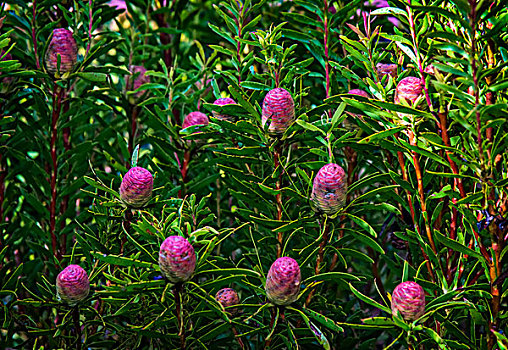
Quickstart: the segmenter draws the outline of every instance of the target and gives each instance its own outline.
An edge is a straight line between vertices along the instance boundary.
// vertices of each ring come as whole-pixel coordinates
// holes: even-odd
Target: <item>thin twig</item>
[[[76,337],[77,337],[76,342],[76,348],[77,350],[81,350],[82,336],[81,328],[80,323],[79,307],[77,304],[74,308],[73,313],[73,319]]]

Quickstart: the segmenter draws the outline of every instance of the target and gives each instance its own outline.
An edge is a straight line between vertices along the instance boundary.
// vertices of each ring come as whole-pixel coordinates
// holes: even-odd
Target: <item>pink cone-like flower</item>
[[[322,167],[314,178],[311,196],[311,205],[315,212],[323,212],[329,215],[332,215],[336,213],[344,206],[346,199],[347,184],[346,180],[347,176],[343,168],[334,163],[329,163]]]
[[[398,311],[406,321],[414,321],[424,314],[425,308],[425,293],[422,287],[418,284],[412,281],[408,281],[399,284],[393,291],[391,303],[392,315],[396,316]]]
[[[214,105],[219,105],[221,106],[229,104],[236,104],[236,101],[231,98],[218,98],[214,103]],[[213,116],[218,119],[220,120],[233,121],[234,117],[229,115],[218,113],[220,112],[213,111]]]
[[[418,97],[422,96],[423,87],[421,79],[416,77],[406,77],[399,82],[397,86],[396,92],[395,103],[400,103],[401,100],[405,100],[409,105],[414,104]]]
[[[68,304],[72,306],[83,300],[88,296],[90,287],[89,278],[85,270],[78,265],[70,265],[58,274],[56,282],[57,292],[57,297]]]
[[[159,254],[159,265],[162,272],[167,279],[173,283],[182,282],[189,280],[194,272],[196,263],[196,255],[193,246],[184,237],[178,236],[170,236],[162,243]]]
[[[143,207],[151,198],[153,187],[153,176],[149,171],[141,167],[133,167],[124,175],[120,188],[120,195],[122,200],[129,205],[136,208]]]
[[[191,126],[200,125],[207,125],[209,124],[209,120],[207,116],[203,113],[196,111],[190,113],[186,116],[182,125],[183,130],[184,129]],[[194,141],[198,144],[203,144],[204,140],[199,139],[194,139]],[[192,144],[192,140],[186,140],[188,145]],[[193,134],[200,133],[202,132],[200,131],[195,130]]]
[[[147,70],[142,66],[132,66],[128,67],[132,74],[131,76],[125,75],[126,86],[128,91],[135,91],[141,86],[146,83],[150,83],[150,77],[145,74]],[[147,91],[141,90],[135,94],[136,97],[140,97]]]
[[[271,133],[280,134],[284,132],[294,120],[295,114],[295,108],[293,99],[288,91],[282,88],[275,88],[268,92],[264,99],[262,109],[262,123],[263,128],[267,122],[271,122],[267,130]]]
[[[271,302],[277,305],[289,305],[297,299],[300,290],[301,274],[298,263],[293,259],[289,257],[280,257],[272,265],[267,275],[265,289],[267,297]]]
[[[73,70],[77,60],[77,46],[71,31],[63,28],[58,28],[53,30],[53,36],[50,43],[45,57],[46,63],[46,67],[49,73],[53,75],[58,71],[58,58],[60,55],[60,65],[59,74],[62,75]]]
[[[384,76],[388,75],[393,76],[391,77],[395,79],[397,76],[397,64],[393,64],[377,63],[376,68],[380,81]]]
[[[223,288],[217,292],[215,298],[222,306],[226,308],[227,307],[239,304],[240,302],[237,292],[234,289],[230,288]],[[235,314],[237,311],[236,307],[228,310],[231,314]]]
[[[186,128],[191,126],[200,125],[208,125],[209,121],[208,117],[203,113],[199,112],[195,111],[197,112],[192,112],[188,114],[185,118],[183,123],[182,128]]]
[[[361,96],[368,98],[370,98],[369,94],[363,90],[359,89],[353,89],[347,92],[349,94]],[[346,129],[346,130],[350,131],[354,130],[356,125],[354,123],[347,119],[343,120],[343,124]],[[361,118],[363,116],[362,115],[354,113],[349,112],[345,112],[349,115],[353,117]]]
[[[125,2],[125,0],[112,0],[107,4],[111,7],[115,7],[116,10],[127,10],[127,6]]]

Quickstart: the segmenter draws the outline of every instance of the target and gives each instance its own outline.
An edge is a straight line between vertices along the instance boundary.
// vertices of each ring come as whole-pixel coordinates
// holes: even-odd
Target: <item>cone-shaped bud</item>
[[[223,288],[217,292],[215,298],[222,306],[226,308],[226,307],[233,306],[239,304],[240,301],[237,293],[234,289],[230,288]],[[237,311],[236,307],[228,310],[231,314],[235,314]]]
[[[219,105],[221,106],[229,104],[236,104],[236,101],[230,98],[225,97],[227,98],[221,98],[217,99],[214,103],[214,105]],[[233,121],[235,117],[214,111],[213,112],[213,116],[218,119],[220,120]]]
[[[297,299],[300,290],[301,278],[300,268],[297,262],[293,259],[289,257],[280,257],[272,265],[267,275],[265,289],[267,297],[271,302],[277,305],[289,305]]]
[[[395,79],[397,76],[397,64],[393,64],[377,63],[376,68],[380,81],[384,76],[388,75],[393,76],[391,77]]]
[[[329,163],[322,167],[314,178],[311,196],[311,205],[314,211],[321,212],[332,215],[338,212],[344,205],[346,200],[347,182],[347,177],[343,168],[334,163]]]
[[[348,94],[356,95],[361,96],[366,98],[370,98],[369,94],[363,90],[359,89],[353,89],[348,91]],[[349,131],[354,129],[355,125],[351,122],[349,120],[345,119],[343,123],[344,123],[344,127]],[[349,112],[345,112],[349,115],[355,117],[361,117],[362,115],[354,113]]]
[[[53,29],[53,36],[49,45],[45,58],[47,71],[53,75],[58,72],[61,75],[72,71],[76,63],[77,57],[77,46],[71,31],[61,28]],[[60,68],[58,71],[58,58],[60,56]]]
[[[125,0],[110,0],[108,4],[111,7],[115,7],[116,10],[127,10],[127,4],[126,6]]]
[[[395,103],[400,103],[403,99],[410,105],[414,104],[418,97],[422,96],[423,87],[421,79],[416,77],[406,77],[399,82],[397,86],[396,92]]]
[[[418,284],[412,281],[408,281],[400,284],[393,290],[391,303],[392,315],[396,316],[399,312],[406,321],[414,321],[424,314],[425,308],[425,293],[422,287]]]
[[[150,83],[150,77],[145,74],[147,70],[142,66],[133,66],[135,65],[129,67],[129,71],[133,74],[125,76],[126,86],[128,91],[135,91],[141,86],[146,83]],[[140,97],[147,91],[141,90],[135,94],[136,97]]]
[[[162,243],[159,254],[159,264],[161,271],[166,278],[173,283],[182,282],[189,280],[194,272],[196,263],[196,255],[193,246],[184,237],[178,236],[170,236]]]
[[[124,175],[120,188],[120,195],[122,200],[129,205],[136,208],[143,207],[151,198],[153,187],[153,176],[149,171],[141,167],[133,167]]]
[[[202,125],[207,125],[209,124],[209,120],[207,116],[203,113],[196,111],[190,113],[186,116],[182,125],[183,130],[184,129],[191,126]],[[199,139],[196,139],[192,140],[187,140],[187,144],[190,145],[193,141],[197,143],[198,144],[203,144],[204,140]],[[202,132],[200,131],[195,130],[193,134],[200,133]]]
[[[282,134],[286,130],[293,121],[295,116],[295,108],[293,99],[288,91],[282,88],[275,88],[268,92],[264,99],[262,109],[262,122],[263,128],[268,121],[270,123],[268,129],[269,133]]]
[[[208,125],[209,121],[208,117],[203,113],[199,112],[195,111],[197,112],[192,112],[188,114],[185,118],[183,123],[182,128],[186,128],[191,126],[200,125]]]
[[[369,94],[363,90],[359,89],[353,89],[348,91],[348,94],[350,94],[362,96],[368,98],[370,98]]]
[[[83,300],[88,296],[90,287],[89,278],[85,270],[78,265],[70,265],[58,274],[56,282],[57,292],[57,298],[72,306]]]

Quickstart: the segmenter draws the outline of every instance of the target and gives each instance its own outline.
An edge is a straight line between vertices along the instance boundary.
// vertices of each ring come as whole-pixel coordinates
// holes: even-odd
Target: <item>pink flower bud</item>
[[[400,101],[404,100],[410,105],[414,104],[418,97],[422,96],[423,85],[421,79],[416,77],[406,77],[399,82],[397,86],[396,92],[395,103],[400,103]]]
[[[180,236],[170,236],[162,243],[159,254],[159,265],[162,272],[167,279],[173,283],[182,282],[189,280],[194,272],[196,263],[196,255],[193,246],[184,238]]]
[[[239,304],[240,302],[237,292],[234,289],[230,288],[223,288],[217,292],[215,298],[222,306],[226,308],[227,307]],[[235,314],[237,311],[236,307],[228,310],[231,314]]]
[[[142,66],[133,66],[128,67],[132,74],[131,76],[127,75],[125,77],[126,86],[128,91],[135,91],[141,86],[146,83],[150,83],[150,77],[145,74],[147,70]],[[134,95],[139,98],[147,91],[141,90]]]
[[[267,297],[271,302],[277,305],[288,305],[294,302],[297,298],[300,290],[301,274],[298,263],[293,259],[289,257],[280,257],[272,265],[267,275],[265,289]]]
[[[236,104],[236,101],[231,98],[218,98],[214,103],[214,105],[219,105],[221,106],[229,104]],[[218,119],[220,120],[233,121],[234,117],[229,115],[218,113],[220,112],[213,111],[213,116]]]
[[[153,187],[153,176],[149,171],[141,167],[133,167],[124,175],[120,188],[120,197],[125,203],[133,207],[138,208],[143,207],[151,198]]]
[[[197,112],[192,112],[187,115],[184,120],[182,127],[184,129],[191,126],[200,125],[208,125],[209,121],[208,117],[203,113],[199,112],[195,111]]]
[[[191,126],[202,125],[207,125],[209,124],[209,120],[207,116],[203,113],[196,111],[188,114],[185,118],[182,127],[184,129]],[[194,141],[198,144],[202,144],[206,141],[199,139],[194,139]],[[192,140],[186,140],[188,145],[192,144]],[[197,130],[193,132],[195,134],[200,133],[202,132]]]
[[[78,265],[70,265],[58,274],[56,282],[57,292],[57,298],[72,306],[86,298],[89,293],[90,285],[88,276],[85,270]]]
[[[47,71],[53,75],[58,72],[61,75],[72,71],[77,61],[77,46],[71,31],[61,28],[53,29],[53,36],[49,45],[45,58]],[[60,55],[60,69],[58,70],[58,58]]]
[[[319,212],[323,212],[329,215],[332,215],[338,212],[345,204],[346,198],[347,184],[346,180],[347,176],[343,168],[334,163],[329,163],[322,167],[314,178],[311,196],[311,205],[314,211]]]
[[[359,89],[353,89],[347,92],[349,94],[361,96],[366,98],[370,98],[369,94],[363,90]],[[345,119],[343,123],[345,128],[349,131],[354,130],[355,126],[352,122],[347,119]],[[354,113],[349,112],[345,112],[350,116],[358,118],[362,117],[362,115]]]
[[[392,315],[396,316],[399,312],[406,321],[414,321],[424,314],[425,308],[425,293],[422,287],[418,284],[412,281],[408,281],[399,284],[393,291],[391,303]]]
[[[395,79],[397,76],[397,64],[393,64],[377,63],[376,68],[380,81],[384,76],[388,75],[393,76],[391,77]]]
[[[263,128],[267,122],[271,122],[268,128],[269,133],[282,134],[286,130],[293,121],[295,117],[295,108],[293,99],[288,91],[282,88],[275,88],[268,92],[264,99],[262,109],[262,123]]]

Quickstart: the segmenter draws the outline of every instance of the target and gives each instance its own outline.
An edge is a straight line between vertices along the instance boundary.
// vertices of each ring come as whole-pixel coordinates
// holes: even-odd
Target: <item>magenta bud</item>
[[[236,101],[230,98],[218,98],[214,103],[214,105],[219,105],[221,106],[229,104],[236,104]],[[213,116],[218,119],[220,120],[233,121],[234,117],[229,115],[218,113],[220,112],[213,111]]]
[[[393,64],[377,63],[376,68],[380,81],[384,76],[388,75],[393,76],[391,77],[395,79],[397,76],[397,68],[398,68],[397,64]]]
[[[366,97],[366,98],[370,98],[370,95],[366,92],[364,90],[358,89],[353,89],[348,91],[348,94],[351,94]]]
[[[409,281],[400,284],[393,290],[391,303],[392,315],[396,316],[399,312],[406,321],[414,321],[424,314],[425,308],[425,293],[422,287],[415,282]]]
[[[130,76],[126,74],[125,78],[126,86],[128,91],[135,91],[141,86],[146,83],[150,83],[150,77],[144,74],[148,71],[142,66],[133,66],[128,67],[132,74]],[[146,92],[142,90],[143,91],[138,91],[135,95],[136,97],[140,97]]]
[[[47,71],[53,75],[58,72],[61,76],[62,75],[73,70],[77,60],[77,46],[71,31],[63,28],[58,28],[53,30],[53,35],[45,57]],[[58,58],[60,55],[60,69],[58,70]]]
[[[56,282],[57,292],[57,298],[72,306],[83,300],[88,296],[90,287],[89,278],[85,270],[78,265],[70,265],[58,274]]]
[[[196,263],[196,255],[193,246],[184,237],[178,236],[170,236],[164,240],[161,246],[159,254],[159,264],[161,271],[167,279],[173,283],[182,282],[189,280],[194,272]]]
[[[237,293],[234,289],[230,288],[223,288],[216,293],[215,299],[225,308],[227,307],[236,305],[240,303],[240,301]],[[235,314],[237,311],[236,307],[228,310],[231,314]]]
[[[207,125],[209,124],[209,120],[207,116],[203,113],[196,111],[190,113],[186,116],[182,125],[183,130],[184,129],[188,127],[199,125]],[[194,141],[198,144],[203,144],[205,140],[199,140],[195,139]],[[192,140],[187,140],[187,144],[190,145],[192,142]],[[200,133],[201,133],[201,131],[196,130],[193,134]]]
[[[271,302],[277,305],[288,305],[294,302],[297,298],[300,290],[301,276],[300,268],[297,262],[293,259],[289,257],[280,257],[271,266],[267,275],[265,289],[267,297]]]
[[[208,117],[203,113],[199,112],[195,111],[197,112],[192,112],[187,115],[184,120],[182,127],[184,129],[191,126],[200,125],[208,125],[209,121]]]
[[[406,77],[399,82],[397,86],[396,92],[395,103],[400,103],[400,101],[405,100],[409,105],[414,104],[418,97],[422,96],[423,87],[421,79],[416,77]]]
[[[120,188],[120,198],[128,205],[137,208],[143,207],[151,198],[153,187],[153,176],[149,171],[141,167],[133,167],[124,175]]]
[[[311,205],[313,210],[317,212],[322,212],[331,215],[336,213],[345,205],[347,186],[347,176],[343,168],[334,163],[330,163],[323,166],[318,172],[314,179],[311,197]]]
[[[348,91],[348,94],[356,95],[368,98],[370,98],[369,94],[363,90],[359,89],[353,89]],[[343,120],[343,124],[346,130],[351,131],[355,129],[356,125],[347,119]],[[354,113],[349,112],[345,112],[350,116],[358,118],[362,117],[362,115]]]
[[[268,128],[269,133],[282,134],[288,128],[295,118],[295,108],[293,99],[288,91],[282,88],[275,88],[268,92],[264,99],[262,109],[262,123],[263,128],[267,122],[271,122]]]

